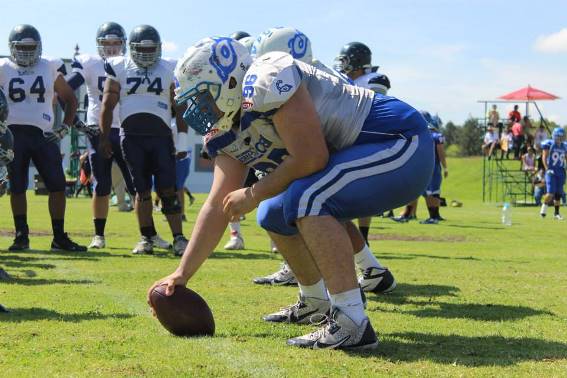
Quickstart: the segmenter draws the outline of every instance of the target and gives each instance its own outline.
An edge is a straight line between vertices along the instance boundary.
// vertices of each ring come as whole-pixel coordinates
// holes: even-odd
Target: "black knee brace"
[[[162,204],[162,208],[161,209],[163,214],[165,215],[172,214],[176,214],[180,213],[181,209],[181,205],[178,198],[176,194],[172,194],[174,195],[169,195],[161,197]]]

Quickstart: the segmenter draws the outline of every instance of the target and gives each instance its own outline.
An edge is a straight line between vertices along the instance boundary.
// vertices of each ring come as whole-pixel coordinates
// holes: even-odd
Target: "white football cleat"
[[[394,290],[397,284],[393,275],[387,268],[381,267],[369,267],[369,268],[362,270],[362,276],[358,278],[358,282],[362,290],[366,292],[373,292],[378,294],[383,293],[388,293]]]
[[[546,215],[546,211],[547,212],[548,205],[544,203],[545,204],[542,204],[540,211],[540,215],[543,219]]]
[[[154,246],[151,239],[144,237],[142,237],[142,238],[136,245],[132,252],[134,254],[140,255],[147,254],[153,254],[153,246]]]
[[[367,317],[358,325],[344,313],[337,308],[334,308],[327,322],[320,329],[305,335],[287,340],[287,345],[313,349],[339,349],[366,350],[375,349],[378,345],[378,339]]]
[[[96,235],[95,235],[92,240],[88,247],[90,249],[100,249],[105,248],[106,244],[105,245],[105,240],[104,236]]]
[[[554,219],[558,220],[562,220],[565,219],[561,216],[563,215],[557,214],[554,216]]]
[[[257,277],[253,279],[253,282],[257,284],[280,285],[297,285],[298,282],[293,272],[287,264],[283,263],[278,271],[269,275],[262,277]]]
[[[312,319],[316,318],[315,323],[325,318],[328,314],[330,310],[330,301],[316,298],[304,297],[300,295],[298,301],[294,304],[281,309],[280,311],[263,316],[263,320],[270,322],[288,323],[297,324],[311,324],[313,323]]]
[[[224,249],[229,250],[244,250],[245,248],[244,241],[241,235],[237,234],[238,235],[231,236],[230,240],[225,244]]]
[[[154,247],[158,248],[167,250],[172,248],[172,244],[166,241],[159,236],[159,234],[155,234],[157,235],[152,236],[150,240]]]
[[[183,235],[179,235],[175,237],[173,244],[173,249],[175,256],[182,256],[185,250],[188,243],[188,241]]]

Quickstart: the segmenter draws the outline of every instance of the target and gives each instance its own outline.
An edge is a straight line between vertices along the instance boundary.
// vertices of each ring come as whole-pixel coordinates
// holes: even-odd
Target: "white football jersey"
[[[8,58],[1,58],[0,63],[0,85],[3,89],[7,99],[9,108],[8,124],[23,125],[31,125],[46,131],[51,131],[54,120],[53,106],[54,102],[54,85],[58,76],[65,73],[64,63],[61,59],[41,58],[33,67],[21,67],[17,65]]]
[[[303,62],[294,59],[288,54],[280,52],[270,52],[255,60],[244,77],[242,108],[244,112],[255,112],[272,114],[286,102],[290,99],[300,85],[304,84],[310,94],[319,117],[326,142],[333,150],[340,150],[353,144],[358,136],[366,118],[371,110],[374,93],[368,89],[347,84],[336,75],[331,75]]]
[[[160,117],[169,128],[172,116],[172,107],[170,95],[170,89],[174,82],[174,76],[173,72],[176,64],[175,60],[161,58],[154,66],[147,69],[137,67],[135,63],[128,57],[114,57],[108,59],[105,64],[106,77],[116,81],[120,84],[121,88],[120,97],[120,120],[124,121],[131,115],[138,113],[149,113]]]
[[[99,56],[80,55],[75,57],[71,65],[73,73],[79,73],[83,78],[85,83],[88,99],[87,124],[92,125],[99,125],[103,93],[106,76],[104,66],[104,60]],[[112,128],[120,128],[119,107],[115,107],[113,116]]]
[[[354,80],[354,84],[362,87],[367,88],[375,92],[386,96],[390,85],[389,80],[386,75],[376,72],[368,72]]]

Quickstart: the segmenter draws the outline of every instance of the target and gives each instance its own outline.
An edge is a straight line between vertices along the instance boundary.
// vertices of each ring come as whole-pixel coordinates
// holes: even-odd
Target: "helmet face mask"
[[[552,132],[552,136],[553,140],[557,143],[560,143],[564,141],[565,139],[565,131],[564,129],[560,127],[555,127]]]
[[[340,55],[335,58],[333,68],[339,72],[345,74],[347,74],[353,71],[353,67],[350,65],[350,61],[347,55]]]
[[[98,52],[103,59],[126,54],[126,34],[122,26],[114,22],[107,22],[100,26],[97,31],[96,43]]]
[[[19,66],[24,67],[29,67],[35,65],[41,57],[42,51],[42,47],[41,38],[38,31],[32,25],[18,25],[11,31],[9,38],[9,45],[11,60]]]
[[[183,117],[188,126],[201,135],[205,135],[215,129],[226,132],[232,128],[236,117],[239,113],[242,99],[242,83],[246,72],[252,61],[247,49],[241,44],[231,38],[223,37],[214,37],[204,39],[188,49],[183,58],[179,60],[175,70],[176,86],[176,101],[178,105],[188,105]]]
[[[160,36],[156,29],[148,25],[140,25],[131,31],[129,45],[131,58],[138,67],[144,68],[148,68],[156,64],[161,57],[162,53],[161,46],[162,45]]]

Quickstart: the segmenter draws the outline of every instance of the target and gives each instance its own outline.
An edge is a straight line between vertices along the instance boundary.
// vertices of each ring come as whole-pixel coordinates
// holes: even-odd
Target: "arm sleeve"
[[[299,68],[291,56],[286,54],[275,60],[262,60],[252,66],[248,71],[244,79],[243,88],[243,111],[254,111],[264,113],[277,110],[292,97],[300,85],[302,80],[302,74]]]

